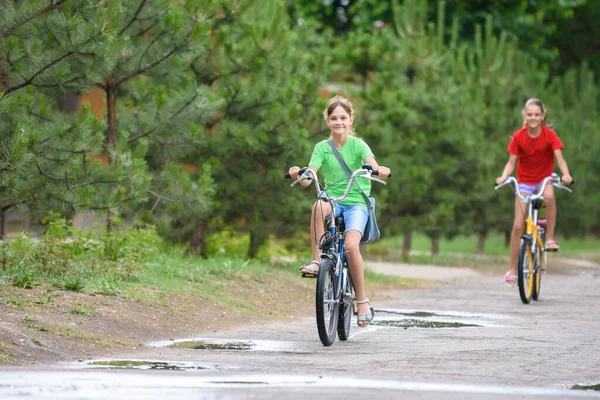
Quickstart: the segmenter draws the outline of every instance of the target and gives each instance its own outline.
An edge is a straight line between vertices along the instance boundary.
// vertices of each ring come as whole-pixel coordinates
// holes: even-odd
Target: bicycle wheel
[[[320,340],[324,346],[331,346],[335,340],[336,330],[338,323],[338,314],[339,308],[335,298],[335,266],[332,260],[328,259],[323,259],[320,264],[316,287],[316,311],[317,327]]]
[[[538,300],[541,288],[542,269],[543,255],[542,249],[538,246],[536,250],[535,259],[535,264],[533,272],[533,292],[532,296],[533,300]]]
[[[353,313],[353,307],[352,300],[354,297],[354,286],[348,270],[347,278],[342,292],[342,296],[340,300],[339,307],[338,336],[341,341],[346,341],[350,335],[351,321]]]
[[[547,258],[547,253],[539,246],[537,246],[536,251],[536,255],[535,259],[536,263],[534,270],[534,279],[533,296],[533,300],[538,300],[540,295],[542,274],[545,271]],[[545,234],[542,230],[540,237],[542,243],[545,243]]]
[[[533,288],[533,256],[530,244],[527,240],[522,240],[521,242],[518,259],[518,283],[520,296],[523,303],[529,304],[532,298]]]

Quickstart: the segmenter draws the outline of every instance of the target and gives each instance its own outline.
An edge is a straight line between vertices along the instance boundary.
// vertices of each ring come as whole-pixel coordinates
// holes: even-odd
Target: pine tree
[[[215,45],[209,56],[196,60],[194,67],[200,82],[209,83],[222,103],[217,116],[206,124],[208,135],[207,146],[200,151],[200,157],[213,157],[218,215],[223,224],[235,224],[241,231],[250,233],[249,258],[255,258],[270,234],[292,233],[299,227],[306,231],[306,220],[298,226],[299,217],[304,216],[314,199],[308,197],[304,207],[297,204],[299,193],[291,189],[282,178],[288,167],[297,163],[307,163],[306,155],[309,151],[308,132],[304,127],[313,119],[317,94],[322,81],[327,63],[323,45],[328,39],[326,35],[315,35],[311,27],[306,25],[292,26],[287,18],[283,1],[257,3],[229,15],[229,20],[235,23],[221,25],[214,35]]]
[[[122,141],[111,154],[122,162],[108,168],[100,162],[103,147],[103,125],[85,108],[76,113],[67,114],[60,112],[58,100],[67,93],[80,93],[87,90],[99,76],[113,65],[115,56],[122,46],[114,26],[118,18],[117,1],[107,1],[97,5],[95,1],[57,1],[4,1],[0,9],[0,75],[2,86],[0,97],[0,127],[1,137],[3,185],[0,189],[0,206],[2,210],[25,206],[32,212],[61,211],[68,214],[76,211],[117,209],[125,202],[135,202],[146,197],[145,162],[140,158],[146,150],[144,145],[132,154]]]

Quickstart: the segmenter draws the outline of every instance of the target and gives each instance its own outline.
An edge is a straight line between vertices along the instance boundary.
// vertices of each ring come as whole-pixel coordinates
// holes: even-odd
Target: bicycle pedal
[[[353,315],[358,315],[358,306],[355,300],[356,299],[352,299],[352,305]]]
[[[546,248],[542,250],[545,252],[558,252],[559,249],[556,249]]]
[[[318,276],[317,274],[303,273],[302,274],[302,278],[317,278]]]

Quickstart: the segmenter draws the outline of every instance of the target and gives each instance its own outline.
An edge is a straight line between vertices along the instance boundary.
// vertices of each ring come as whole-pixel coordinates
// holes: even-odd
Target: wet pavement
[[[502,277],[482,275],[470,270],[449,272],[440,269],[439,283],[417,290],[399,290],[371,297],[376,314],[373,326],[360,328],[353,324],[350,339],[345,342],[336,341],[331,347],[323,347],[318,338],[313,316],[220,332],[212,337],[182,338],[151,343],[133,357],[124,354],[116,360],[101,359],[29,369],[0,369],[0,399],[40,398],[83,399],[128,398],[276,399],[283,397],[297,399],[313,396],[336,398],[361,398],[446,399],[495,399],[600,398],[600,354],[597,349],[600,338],[600,274],[595,269],[576,269],[569,274],[553,275],[551,271],[544,276],[540,300],[525,306],[520,302],[518,290],[502,285]],[[387,265],[380,268],[387,273],[403,274],[406,268]],[[427,280],[436,271],[426,268]],[[415,268],[409,274],[419,274]]]

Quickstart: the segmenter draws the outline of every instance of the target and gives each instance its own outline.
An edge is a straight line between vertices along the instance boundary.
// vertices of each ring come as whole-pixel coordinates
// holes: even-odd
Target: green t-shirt
[[[333,185],[327,189],[327,193],[332,197],[338,197],[342,196],[348,183],[347,175],[334,155],[330,146],[326,139],[316,144],[308,167],[323,168],[324,180],[325,186]],[[341,156],[352,173],[363,166],[365,158],[373,155],[372,151],[364,141],[353,136],[349,136],[348,141],[338,150]],[[362,205],[366,207],[365,200],[359,189],[353,184],[347,198],[341,202],[346,205]],[[371,187],[371,181],[358,177],[357,182],[366,195],[370,195]]]

